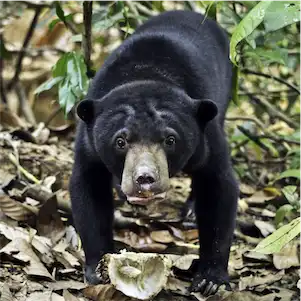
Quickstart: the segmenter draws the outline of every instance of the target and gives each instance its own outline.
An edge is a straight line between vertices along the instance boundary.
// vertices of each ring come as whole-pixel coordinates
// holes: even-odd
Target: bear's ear
[[[207,99],[203,99],[198,101],[197,116],[198,120],[200,124],[205,125],[210,121],[217,115],[218,111],[218,109],[216,105],[212,100]]]
[[[84,122],[89,123],[93,121],[95,117],[101,113],[101,110],[99,101],[95,100],[85,99],[87,100],[82,100],[78,105],[76,110],[77,112],[77,114]]]

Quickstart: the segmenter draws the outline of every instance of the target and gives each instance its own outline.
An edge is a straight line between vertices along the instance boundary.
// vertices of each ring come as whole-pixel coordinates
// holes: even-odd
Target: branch
[[[23,45],[18,57],[15,69],[15,73],[13,77],[10,81],[7,88],[9,89],[9,90],[13,88],[13,84],[14,85],[18,82],[20,73],[22,69],[22,64],[24,56],[25,56],[26,50],[34,32],[34,30],[37,24],[40,13],[41,13],[42,7],[40,7],[40,6],[36,8],[34,17],[29,28],[23,43]]]
[[[241,126],[237,126],[238,129],[246,136],[252,141],[256,144],[261,148],[268,152],[270,155],[270,149],[260,141],[260,138],[258,136],[254,135],[248,130],[245,128]]]
[[[23,87],[20,81],[17,81],[15,85],[16,94],[17,94],[19,101],[21,109],[21,111],[23,115],[28,122],[33,125],[36,125],[36,120],[34,114],[30,105],[28,101]]]
[[[241,116],[234,116],[230,117],[226,117],[227,122],[228,121],[232,121],[241,120],[253,122],[259,127],[263,130],[265,129],[265,126],[260,120],[255,117]]]
[[[38,3],[30,1],[19,1],[17,2],[22,3],[26,5],[29,9],[46,8],[52,8],[53,6],[53,2],[48,2]]]
[[[270,139],[276,142],[283,143],[281,142],[285,142],[289,144],[293,144],[300,145],[300,142],[295,140],[289,139],[282,137],[266,134],[262,135],[257,136],[261,139]]]
[[[251,74],[264,77],[267,78],[273,79],[287,86],[291,89],[295,91],[300,95],[300,91],[297,87],[278,77],[276,77],[272,75],[264,73],[254,71],[247,69],[243,69],[240,71],[246,74]]]
[[[143,5],[140,3],[136,1],[135,4],[136,7],[138,11],[139,11],[147,16],[151,17],[157,15],[157,13],[147,8]]]
[[[247,96],[257,104],[261,105],[267,108],[270,114],[275,117],[285,122],[290,126],[293,128],[297,128],[300,126],[290,118],[280,111],[275,108],[271,103],[263,99],[259,99],[259,98],[253,95],[245,89],[246,88],[241,87],[241,90],[245,92]]]
[[[92,8],[93,2],[91,1],[84,1],[83,4],[83,16],[84,30],[82,44],[82,48],[83,50],[85,63],[87,67],[87,73],[88,77],[92,77],[93,73],[91,69],[91,36],[92,16]]]
[[[135,20],[138,25],[141,25],[142,23],[142,22],[139,18],[139,13],[136,8],[134,4],[135,2],[130,1],[126,1],[127,5],[129,9],[133,14],[136,18],[136,20]]]
[[[0,60],[0,91],[1,99],[4,104],[7,104],[7,100],[6,93],[4,85],[3,77],[4,61],[1,57]]]

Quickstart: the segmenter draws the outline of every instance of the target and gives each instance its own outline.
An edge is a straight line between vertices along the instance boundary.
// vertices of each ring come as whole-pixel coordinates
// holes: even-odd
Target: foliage
[[[300,234],[300,217],[298,217],[290,222],[290,223],[280,228],[273,233],[269,236],[261,241],[256,247],[254,251],[265,254],[271,254],[279,252],[282,248]]]
[[[74,52],[63,54],[63,56],[57,61],[52,70],[52,78],[45,82],[36,89],[35,93],[37,94],[47,90],[49,90],[55,86],[58,86],[58,93],[60,106],[62,107],[66,115],[70,112],[75,104],[84,97],[87,92],[88,84],[88,78],[86,74],[87,70],[86,66],[84,62],[83,56]]]

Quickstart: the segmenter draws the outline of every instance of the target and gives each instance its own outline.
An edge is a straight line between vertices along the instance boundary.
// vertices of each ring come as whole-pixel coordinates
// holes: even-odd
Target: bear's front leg
[[[198,270],[195,276],[190,291],[199,292],[206,296],[216,293],[220,285],[225,284],[229,289],[228,264],[229,255],[235,223],[236,212],[238,193],[238,188],[229,162],[224,170],[215,167],[214,163],[209,163],[209,168],[205,168],[193,175],[193,187],[195,198],[195,212],[198,226],[199,234],[200,256]]]
[[[70,185],[70,190],[72,205],[72,210],[75,226],[80,236],[84,250],[86,263],[85,266],[85,277],[88,283],[93,284],[99,283],[100,279],[96,276],[95,269],[103,254],[113,252],[113,208],[112,185],[112,176],[101,163],[86,162],[84,157],[79,158],[76,154]]]

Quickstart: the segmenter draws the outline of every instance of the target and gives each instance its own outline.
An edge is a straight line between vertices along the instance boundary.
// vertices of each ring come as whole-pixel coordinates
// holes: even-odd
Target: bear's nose
[[[140,186],[142,186],[148,184],[149,184],[149,185],[154,183],[155,182],[155,178],[153,174],[149,173],[145,173],[138,175],[136,179],[136,183]]]

